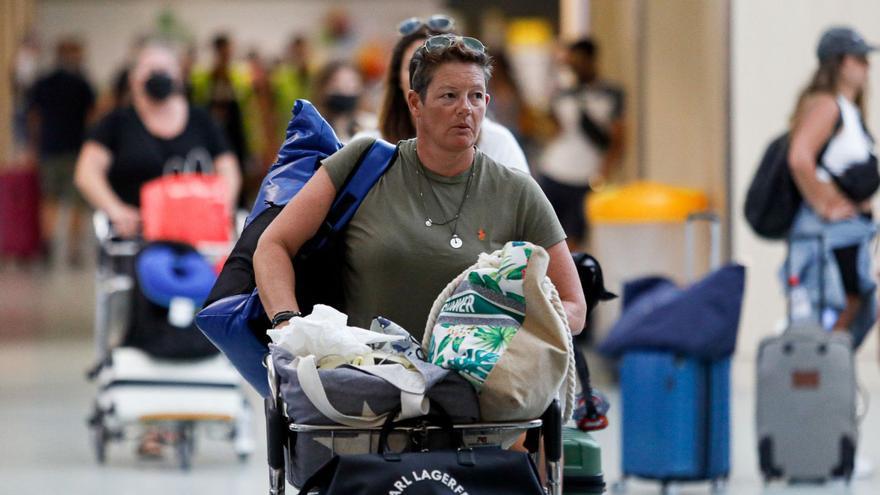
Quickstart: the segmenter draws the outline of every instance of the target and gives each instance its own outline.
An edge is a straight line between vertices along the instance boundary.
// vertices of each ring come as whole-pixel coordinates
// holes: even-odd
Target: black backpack
[[[774,240],[786,238],[801,204],[802,198],[791,174],[788,158],[789,146],[789,133],[785,133],[773,140],[766,149],[748,190],[744,207],[745,217],[755,233],[764,238]],[[831,140],[842,126],[842,117],[839,116],[831,137],[822,147],[816,159],[817,166],[821,166],[822,158]]]
[[[748,190],[744,208],[744,213],[749,224],[758,235],[768,239],[781,239],[787,236],[801,203],[802,198],[791,174],[787,157],[789,148],[789,134],[785,133],[772,141],[767,148]]]

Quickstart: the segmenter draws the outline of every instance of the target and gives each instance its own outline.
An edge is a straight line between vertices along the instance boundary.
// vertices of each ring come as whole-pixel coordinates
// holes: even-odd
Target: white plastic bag
[[[266,331],[273,343],[287,350],[295,356],[314,355],[316,360],[332,355],[352,358],[373,352],[369,344],[389,342],[400,340],[406,337],[391,335],[387,335],[360,328],[347,326],[347,315],[327,305],[315,305],[309,316],[292,318],[287,325],[278,329],[273,329]]]

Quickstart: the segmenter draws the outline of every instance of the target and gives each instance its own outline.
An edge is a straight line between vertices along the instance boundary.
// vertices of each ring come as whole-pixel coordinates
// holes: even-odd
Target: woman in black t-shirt
[[[75,184],[92,206],[107,213],[117,234],[123,237],[130,237],[138,233],[140,223],[139,204],[141,186],[150,180],[161,176],[168,161],[182,161],[208,156],[212,158],[215,171],[228,182],[230,206],[234,206],[241,183],[240,173],[235,156],[230,150],[219,129],[205,111],[190,107],[183,95],[180,64],[173,51],[164,45],[152,43],[142,49],[129,75],[133,106],[115,110],[103,118],[89,133],[80,153],[75,174]]]
[[[103,118],[88,135],[78,158],[74,181],[81,193],[94,207],[107,213],[117,235],[125,238],[135,236],[140,230],[140,188],[147,182],[162,175],[168,161],[183,161],[208,157],[212,158],[215,171],[227,181],[230,207],[235,205],[241,181],[237,160],[224,140],[221,131],[204,111],[190,107],[183,94],[180,65],[171,48],[158,44],[149,44],[142,49],[129,75],[132,106],[115,110]],[[137,452],[143,456],[153,457],[162,454],[162,433],[156,429],[148,429],[141,439]]]

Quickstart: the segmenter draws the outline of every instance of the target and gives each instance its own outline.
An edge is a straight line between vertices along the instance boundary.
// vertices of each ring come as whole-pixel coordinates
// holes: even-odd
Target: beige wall
[[[761,241],[751,233],[741,214],[744,195],[764,148],[771,138],[784,130],[797,93],[805,83],[816,65],[815,47],[822,30],[833,24],[848,24],[857,28],[869,41],[880,42],[880,3],[875,0],[734,0],[732,6],[731,128],[732,136],[734,246],[733,251],[735,258],[748,266],[749,274],[739,350],[741,354],[752,355],[761,337],[770,333],[784,313],[784,303],[775,274],[784,258],[781,244]],[[868,104],[868,125],[876,133],[880,127],[880,57],[873,55]],[[870,342],[863,346],[862,355],[868,359],[877,355],[876,343]]]
[[[708,193],[712,209],[723,215],[726,204],[725,174],[727,118],[726,110],[727,2],[722,0],[676,0],[660,2],[645,1],[645,18],[644,64],[642,80],[644,98],[643,125],[644,133],[643,168],[646,178],[672,184],[700,189]]]
[[[12,60],[17,46],[33,16],[33,0],[0,0],[0,69],[3,73],[0,77],[0,168],[4,167],[6,162],[13,158],[12,139],[12,89],[9,75]]]
[[[639,177],[702,190],[708,193],[712,208],[723,215],[726,204],[726,168],[727,26],[728,2],[724,0],[668,0],[661,2],[641,0],[591,0],[591,21],[593,34],[601,46],[601,71],[607,77],[622,83],[627,92],[628,143],[624,169],[620,178],[627,180]]]
[[[640,0],[590,0],[590,31],[600,48],[599,63],[600,71],[603,76],[620,84],[626,92],[626,124],[627,144],[622,166],[616,175],[617,180],[630,180],[639,176],[639,160],[638,117],[640,109],[638,50],[640,33],[639,26]]]

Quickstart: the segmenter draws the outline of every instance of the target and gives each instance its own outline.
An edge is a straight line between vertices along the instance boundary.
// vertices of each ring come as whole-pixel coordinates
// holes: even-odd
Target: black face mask
[[[357,107],[359,97],[356,95],[328,94],[324,102],[328,110],[334,113],[352,113]]]
[[[175,87],[173,79],[168,74],[164,72],[157,71],[152,73],[146,81],[145,84],[145,89],[148,96],[153,100],[157,102],[165,101],[174,91]]]

